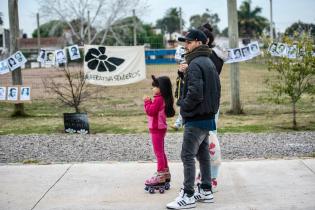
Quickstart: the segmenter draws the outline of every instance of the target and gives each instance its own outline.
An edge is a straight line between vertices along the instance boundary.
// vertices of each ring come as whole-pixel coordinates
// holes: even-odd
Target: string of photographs
[[[31,87],[27,86],[9,86],[11,87],[0,86],[0,101],[30,101],[31,99]]]
[[[54,65],[63,64],[67,63],[67,56],[65,50],[66,49],[59,49],[55,50],[47,49],[41,49],[37,59],[37,61],[46,66],[49,65]],[[70,60],[76,60],[81,58],[78,45],[73,45],[68,47],[67,46],[70,57]]]
[[[37,59],[37,61],[45,65],[45,66],[62,64],[67,63],[67,57],[64,49],[59,49],[55,50],[49,49],[41,49],[39,55]],[[11,72],[15,70],[19,67],[22,67],[27,61],[27,60],[21,51],[18,51],[6,59],[0,61],[0,74],[5,74]],[[70,57],[70,60],[76,60],[81,58],[78,45],[73,45],[68,47],[67,46]]]
[[[247,46],[246,46],[239,48],[229,49],[227,50],[228,54],[228,58],[226,62],[225,60],[225,63],[232,63],[244,61],[249,60],[261,54],[258,42],[257,41],[249,43]]]
[[[21,51],[18,51],[6,59],[0,61],[0,74],[4,74],[15,70],[23,65],[27,62],[27,60]]]
[[[273,56],[282,57],[286,57],[291,59],[295,59],[299,57],[303,57],[305,54],[305,48],[302,48],[298,49],[298,47],[296,44],[290,45],[283,43],[272,43],[269,45],[268,52]],[[315,56],[314,52],[313,51],[313,56]]]

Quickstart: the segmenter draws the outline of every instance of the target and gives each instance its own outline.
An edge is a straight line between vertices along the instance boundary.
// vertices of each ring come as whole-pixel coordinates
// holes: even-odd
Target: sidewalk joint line
[[[311,170],[313,169],[311,168],[302,160],[301,160],[306,167],[314,174],[315,174],[315,171]]]
[[[66,170],[56,181],[41,197],[35,204],[31,209],[32,210],[37,206],[39,202],[43,199],[50,190],[61,180],[70,169],[74,164],[71,164]]]

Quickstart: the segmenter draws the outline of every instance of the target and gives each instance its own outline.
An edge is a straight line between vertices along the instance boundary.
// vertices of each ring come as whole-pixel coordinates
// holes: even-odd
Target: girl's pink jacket
[[[144,100],[144,109],[147,115],[148,121],[148,128],[151,129],[166,129],[167,127],[165,109],[165,103],[163,97],[160,95],[162,94],[157,94],[156,96],[155,94],[153,101],[151,101],[151,99]]]

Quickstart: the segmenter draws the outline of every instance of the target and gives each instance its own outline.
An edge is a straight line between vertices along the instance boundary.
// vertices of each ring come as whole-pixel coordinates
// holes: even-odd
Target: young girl
[[[154,153],[156,157],[157,161],[157,172],[150,178],[145,181],[146,190],[148,190],[150,186],[165,186],[166,189],[168,189],[171,176],[169,171],[167,158],[164,149],[164,139],[167,129],[166,117],[172,117],[176,114],[173,106],[174,100],[172,93],[172,85],[169,77],[163,76],[157,78],[152,75],[153,82],[152,83],[152,87],[154,98],[152,101],[148,96],[144,98],[144,108],[147,115],[148,121],[148,126],[152,142]]]

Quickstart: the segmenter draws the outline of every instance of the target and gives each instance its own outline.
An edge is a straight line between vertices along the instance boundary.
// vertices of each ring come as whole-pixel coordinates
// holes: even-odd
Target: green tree
[[[133,45],[133,29],[134,25],[133,22],[133,18],[134,17],[130,16],[117,21],[113,24],[109,30],[105,44],[108,45]],[[148,24],[143,24],[143,23],[140,19],[136,17],[136,29],[137,41],[138,45],[149,44],[151,48],[163,48],[163,35],[161,34],[156,34],[152,25]]]
[[[218,34],[220,33],[219,29],[217,25],[220,21],[220,19],[217,13],[211,14],[207,8],[206,12],[201,15],[195,15],[191,16],[189,20],[190,22],[190,28],[197,28],[206,23],[208,23],[212,26],[214,34]]]
[[[39,29],[40,33],[40,37],[59,37],[63,35],[63,29],[64,29],[66,25],[65,23],[58,20],[54,20],[50,21],[41,25],[40,25]],[[37,29],[35,29],[32,34],[32,37],[35,38],[37,37]]]
[[[167,32],[171,34],[177,31],[178,33],[180,30],[180,13],[178,9],[176,8],[171,8],[167,10],[166,14],[162,19],[158,19],[156,23],[156,27],[161,29],[163,32]],[[184,23],[184,20],[182,20],[182,23]]]
[[[221,33],[222,36],[227,37],[228,37],[228,27],[227,27],[223,29]]]
[[[251,9],[251,1],[249,0],[248,1],[244,1],[239,10],[238,11],[238,17],[239,35],[242,37],[246,37],[253,38],[261,35],[263,31],[269,24],[268,25],[268,20],[264,17],[260,16],[262,9],[263,8],[257,7],[252,10]]]
[[[304,23],[300,21],[294,23],[285,30],[285,35],[292,36],[294,36],[295,33],[302,34],[306,32],[309,32],[311,36],[315,39],[315,24],[310,24]]]
[[[163,35],[161,34],[156,34],[152,25],[148,24],[144,24],[143,27],[143,32],[140,33],[139,42],[141,44],[150,44],[150,48],[157,49],[164,48],[163,37]]]
[[[289,45],[297,44],[297,59],[292,59],[285,57],[271,57],[268,66],[268,70],[274,72],[275,76],[271,78],[266,81],[272,92],[270,94],[269,99],[277,103],[284,103],[288,98],[292,106],[292,123],[293,129],[297,129],[296,114],[296,103],[300,100],[302,95],[307,93],[314,94],[315,92],[315,57],[311,54],[313,54],[313,39],[305,33],[301,36],[298,35],[293,38],[285,37],[284,38],[283,42]]]

